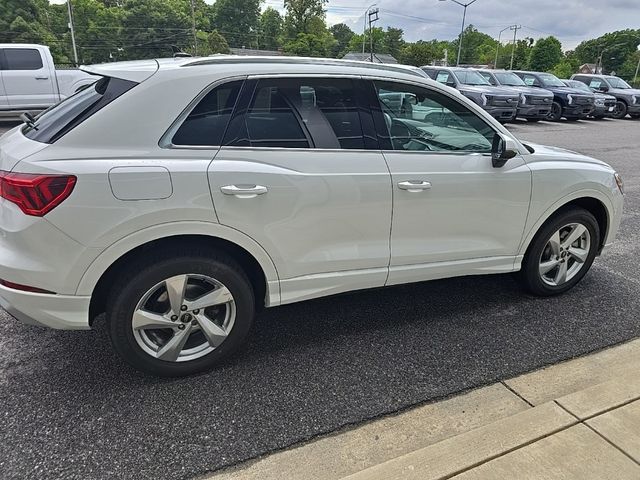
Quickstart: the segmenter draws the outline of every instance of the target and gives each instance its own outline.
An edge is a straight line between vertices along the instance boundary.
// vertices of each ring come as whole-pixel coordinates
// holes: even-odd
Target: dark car
[[[577,80],[563,80],[563,81],[568,87],[575,88],[585,91],[594,93],[595,99],[594,109],[591,114],[591,116],[597,119],[601,119],[607,117],[611,117],[615,116],[617,99],[614,96],[592,91],[586,84]]]
[[[520,95],[512,90],[500,87],[493,86],[481,75],[476,70],[454,67],[440,67],[424,66],[420,68],[431,78],[439,82],[456,89],[479,105],[500,122],[505,123],[514,120],[516,116]]]
[[[617,98],[616,108],[613,117],[617,119],[625,118],[628,114],[633,118],[640,118],[640,89],[634,89],[629,84],[619,77],[604,75],[598,75],[576,74],[571,77],[572,80],[576,80],[586,84],[590,88],[595,91],[606,93]]]
[[[551,112],[554,96],[552,92],[543,89],[527,86],[521,78],[512,72],[501,70],[487,70],[483,69],[478,71],[485,79],[495,86],[500,86],[508,88],[518,92],[520,98],[517,110],[517,117],[523,118],[531,122],[536,122],[540,120],[546,119]]]
[[[523,71],[513,71],[529,86],[549,90],[554,94],[554,99],[548,119],[554,121],[558,121],[563,117],[569,120],[578,120],[586,117],[593,111],[595,102],[595,96],[584,91],[568,87],[558,78],[552,74],[547,73]]]

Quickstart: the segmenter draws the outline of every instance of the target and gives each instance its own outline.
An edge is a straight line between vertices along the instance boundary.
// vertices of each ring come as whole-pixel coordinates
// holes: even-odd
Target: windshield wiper
[[[35,118],[29,112],[25,112],[20,115],[20,119],[29,127],[37,131],[38,131],[38,128],[35,122],[36,122]]]

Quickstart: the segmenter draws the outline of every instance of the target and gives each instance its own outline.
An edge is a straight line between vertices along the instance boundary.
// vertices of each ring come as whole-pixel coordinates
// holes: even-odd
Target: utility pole
[[[379,20],[379,15],[378,17],[379,10],[378,8],[369,10],[368,15],[369,26],[370,46],[370,61],[372,64],[374,60],[373,43],[373,36],[372,32],[373,24],[374,23]]]
[[[198,57],[198,45],[196,31],[195,10],[194,4],[194,0],[190,0],[191,9],[192,21],[192,31],[194,43],[194,55]]]
[[[72,11],[71,0],[67,0],[67,5],[69,21],[68,27],[70,28],[72,43],[74,58],[75,66],[78,66],[78,57],[76,44],[74,28],[73,23],[73,18]]]
[[[367,15],[370,10],[375,6],[376,6],[376,3],[372,3],[369,7],[368,6],[364,13],[364,20],[363,31],[362,38],[363,36],[362,51],[362,60],[364,60],[365,52],[366,40],[367,20],[368,20]]]
[[[463,7],[464,9],[462,22],[462,26],[459,40],[458,51],[457,61],[456,66],[460,65],[461,54],[462,48],[462,43],[464,32],[466,17],[466,12],[468,7],[478,0],[472,0],[467,3],[463,3],[457,0],[450,0],[453,2]],[[448,0],[438,0],[442,2]]]
[[[639,56],[639,58],[636,70],[634,77],[634,87],[636,86],[637,78],[638,80],[638,75],[640,72],[640,43],[637,47]]]
[[[514,59],[516,46],[517,32],[518,30],[522,28],[522,26],[520,25],[514,25],[509,28],[514,31],[514,35],[512,51],[510,66],[510,70],[514,69],[513,68]]]

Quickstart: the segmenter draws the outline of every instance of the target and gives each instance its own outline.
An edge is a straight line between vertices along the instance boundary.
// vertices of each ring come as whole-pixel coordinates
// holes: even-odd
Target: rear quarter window
[[[110,77],[103,77],[93,84],[45,111],[36,117],[35,121],[24,126],[22,132],[27,138],[44,143],[53,143],[110,103],[137,85],[138,83]]]
[[[4,70],[38,70],[43,68],[43,64],[40,52],[36,49],[20,48],[8,48],[4,50]]]

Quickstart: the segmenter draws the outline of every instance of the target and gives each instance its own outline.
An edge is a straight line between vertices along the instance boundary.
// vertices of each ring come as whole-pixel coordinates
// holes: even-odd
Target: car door
[[[394,194],[389,284],[460,274],[507,270],[511,268],[521,242],[529,206],[531,190],[531,172],[520,155],[512,159],[502,168],[493,168],[490,154],[495,133],[494,129],[478,115],[447,94],[414,84],[375,80],[373,84],[377,96],[401,92],[415,95],[419,108],[405,114],[386,110],[382,101],[382,118],[375,116],[385,157],[391,173]]]
[[[4,86],[3,77],[2,65],[1,58],[1,52],[0,54],[0,109],[7,109],[8,104],[8,100]]]
[[[51,68],[43,59],[40,51],[34,48],[21,47],[19,48],[4,48],[0,53],[2,60],[2,77],[9,105],[14,109],[31,108],[41,108],[51,106],[57,102]]]
[[[222,147],[209,167],[209,181],[219,221],[250,236],[266,250],[274,262],[281,280],[282,303],[330,293],[385,285],[389,264],[392,196],[389,172],[378,145],[371,112],[362,106],[360,78],[301,77],[257,77],[247,80],[231,121]]]

